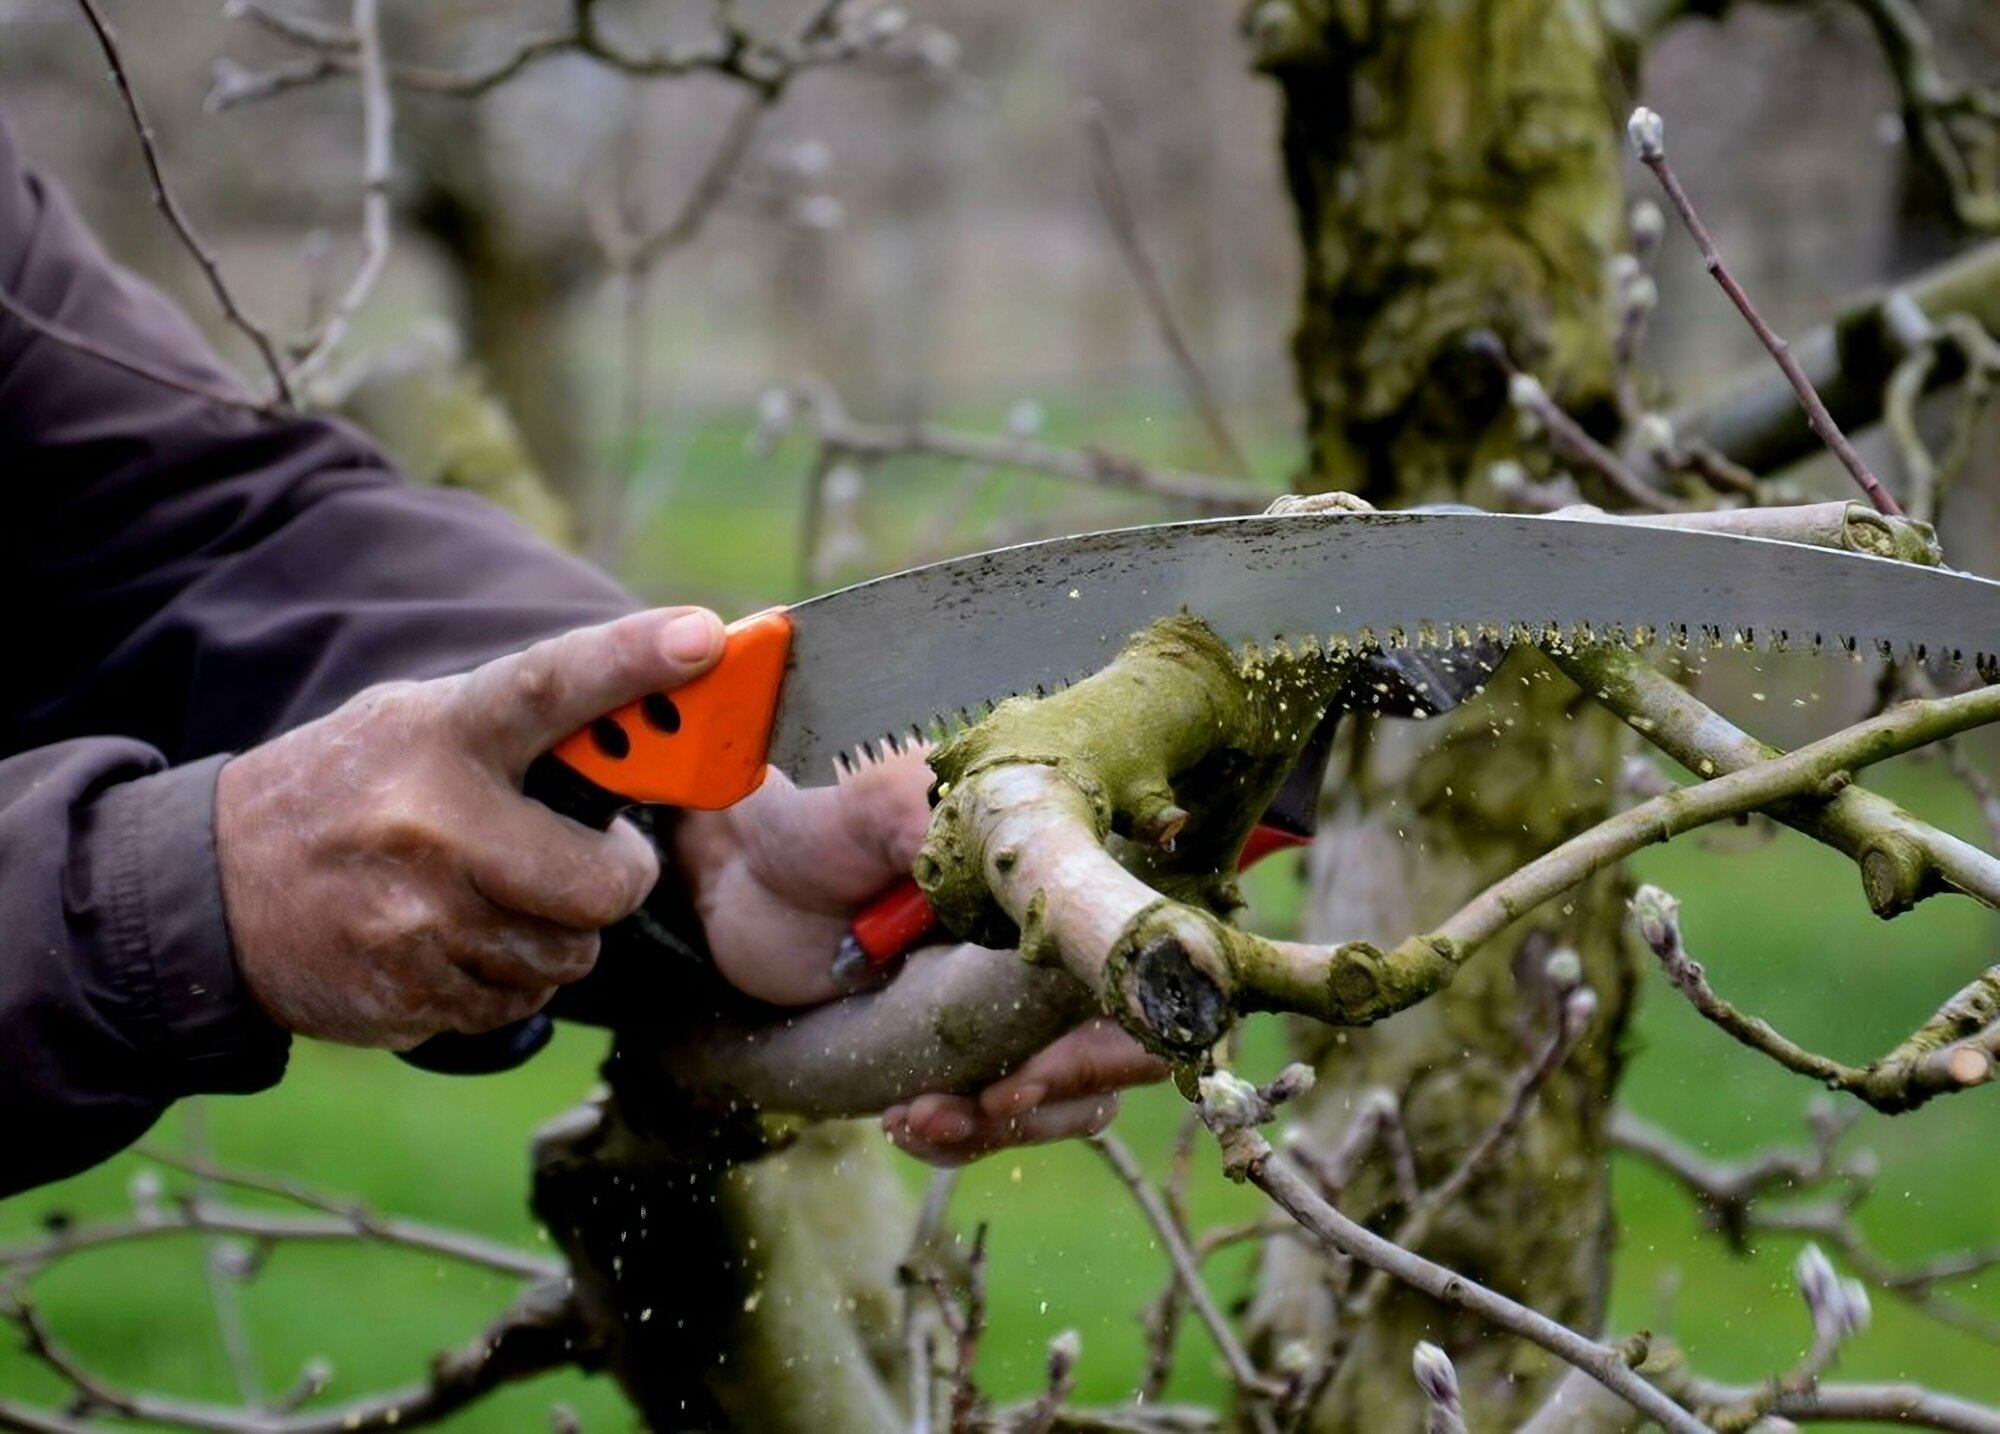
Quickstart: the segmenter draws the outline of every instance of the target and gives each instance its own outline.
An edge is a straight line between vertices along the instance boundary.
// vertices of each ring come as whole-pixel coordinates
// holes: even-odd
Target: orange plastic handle
[[[785,609],[777,606],[729,625],[723,655],[713,669],[671,693],[655,693],[599,718],[556,745],[554,756],[596,785],[631,802],[715,811],[733,805],[759,788],[767,772],[766,757],[794,627]]]

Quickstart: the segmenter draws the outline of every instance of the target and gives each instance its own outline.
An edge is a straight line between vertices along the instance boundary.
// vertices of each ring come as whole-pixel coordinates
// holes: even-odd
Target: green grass
[[[1877,1053],[2000,953],[2000,921],[1963,903],[1937,901],[1890,925],[1868,916],[1851,865],[1799,838],[1733,831],[1648,854],[1637,870],[1684,897],[1689,940],[1725,996],[1773,1017],[1806,1044],[1857,1060]],[[534,1246],[524,1202],[528,1134],[588,1089],[603,1037],[567,1029],[552,1050],[520,1073],[463,1083],[422,1076],[384,1055],[301,1044],[286,1083],[264,1096],[208,1103],[215,1147],[229,1162],[287,1172],[391,1210]],[[998,1156],[970,1171],[954,1214],[992,1222],[992,1319],[980,1371],[994,1394],[1014,1396],[1038,1386],[1046,1339],[1068,1327],[1083,1333],[1082,1396],[1110,1400],[1128,1389],[1142,1359],[1136,1313],[1163,1281],[1166,1260],[1093,1153],[1077,1146]],[[374,1249],[285,1249],[242,1295],[268,1388],[284,1387],[309,1356],[332,1359],[340,1397],[416,1378],[431,1351],[469,1338],[505,1298],[505,1282]],[[1710,1375],[1750,1380],[1783,1367],[1804,1345],[1808,1329],[1788,1272],[1796,1245],[1779,1241],[1739,1259],[1702,1232],[1685,1197],[1649,1172],[1621,1161],[1613,1326],[1669,1328]],[[728,418],[659,438],[680,453],[668,510],[632,525],[627,558],[633,573],[674,573],[674,589],[743,610],[792,590],[802,443],[766,461],[745,457],[740,423]],[[169,1241],[66,1264],[36,1291],[60,1335],[117,1380],[194,1397],[224,1398],[230,1390],[192,1244]],[[1631,1106],[1719,1156],[1797,1135],[1809,1090],[1712,1032],[1655,978],[1641,1003],[1626,1091]],[[1869,1117],[1855,1139],[1881,1153],[1884,1174],[1864,1218],[1885,1251],[1911,1257],[2000,1237],[1992,1183],[1996,1115],[1985,1090],[1896,1121]],[[1842,1367],[1852,1377],[1912,1379],[2000,1402],[2000,1355],[1878,1297],[1876,1325]],[[570,1402],[591,1431],[630,1429],[633,1420],[606,1382],[565,1374],[502,1395],[450,1423],[460,1433],[543,1429],[549,1402]],[[0,1204],[0,1240],[31,1236],[46,1211],[109,1217],[129,1208],[127,1186],[141,1162],[129,1155],[83,1177]],[[957,474],[916,466],[883,472],[869,490],[867,521],[881,536],[880,562],[894,566]],[[1052,436],[1175,453],[1188,437],[1136,403],[1106,412],[1052,414]],[[1929,817],[1976,835],[1970,803],[1930,766],[1903,762],[1879,784]],[[1153,1089],[1130,1098],[1118,1128],[1158,1171],[1178,1113],[1173,1092]],[[1049,485],[1018,481],[981,494],[965,532],[995,513],[1049,512],[1063,496]],[[1192,1195],[1199,1221],[1238,1218],[1258,1205],[1203,1162]],[[1188,1331],[1175,1395],[1213,1399],[1220,1387],[1204,1336]],[[1281,926],[1297,895],[1283,859],[1267,864],[1255,885],[1257,920]],[[0,1391],[55,1398],[53,1382],[10,1349],[0,1351]],[[1250,1030],[1247,1065],[1267,1073],[1283,1058],[1279,1024],[1260,1020]],[[1246,1285],[1247,1257],[1216,1264],[1225,1299]],[[1259,469],[1277,481],[1289,451],[1276,439],[1258,451]],[[1971,1297],[2000,1316],[2000,1278]],[[153,1137],[177,1140],[173,1117]]]

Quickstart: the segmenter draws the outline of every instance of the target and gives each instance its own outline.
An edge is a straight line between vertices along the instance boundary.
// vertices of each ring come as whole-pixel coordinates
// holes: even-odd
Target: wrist
[[[213,757],[112,786],[97,797],[92,815],[104,845],[106,917],[135,1043],[160,1066],[161,1082],[177,1095],[255,1091],[275,1083],[284,1068],[290,1038],[263,1014],[238,966],[224,904],[215,828],[217,779],[226,759]]]

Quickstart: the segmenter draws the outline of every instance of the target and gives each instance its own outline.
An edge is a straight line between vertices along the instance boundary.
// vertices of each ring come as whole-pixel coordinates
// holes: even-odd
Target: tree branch
[[[1787,343],[1767,323],[1722,260],[1720,252],[1665,156],[1662,121],[1651,110],[1635,110],[1628,128],[1638,157],[1652,172],[1699,248],[1706,268],[1771,355],[1789,383],[1816,434],[1836,456],[1880,513],[1899,517],[1903,510],[1862,460],[1840,428]]]
[[[353,62],[359,85],[363,133],[362,254],[352,278],[316,331],[304,343],[290,376],[294,386],[308,383],[345,339],[354,317],[373,292],[387,264],[392,242],[391,186],[393,161],[394,104],[383,54],[377,0],[352,0]]]
[[[1167,1253],[1177,1279],[1216,1346],[1232,1381],[1245,1401],[1253,1424],[1262,1431],[1276,1431],[1268,1402],[1284,1390],[1255,1367],[1208,1288],[1198,1262],[1171,1215],[1129,1149],[1116,1135],[1103,1131],[1088,1138],[1133,1197]]]
[[[1502,1295],[1404,1249],[1351,1220],[1316,1195],[1305,1179],[1253,1131],[1237,1130],[1234,1151],[1225,1146],[1231,1169],[1255,1184],[1331,1249],[1451,1306],[1466,1309],[1503,1330],[1531,1342],[1588,1375],[1674,1434],[1707,1434],[1705,1425],[1634,1371],[1625,1353],[1594,1341]]]
[[[1655,886],[1642,886],[1632,899],[1631,908],[1643,938],[1659,958],[1669,979],[1703,1017],[1733,1038],[1786,1068],[1824,1086],[1849,1092],[1885,1115],[1913,1110],[1940,1094],[1956,1093],[1989,1080],[2000,1048],[2000,966],[1996,966],[1954,995],[1930,1020],[1884,1056],[1864,1067],[1853,1067],[1804,1049],[1759,1018],[1746,1016],[1711,989],[1702,966],[1685,951],[1678,918],[1679,901]]]
[[[1186,504],[1204,514],[1254,513],[1265,509],[1272,494],[1245,482],[1156,468],[1098,448],[1064,449],[1023,435],[987,436],[945,429],[929,423],[877,424],[850,418],[833,387],[818,379],[804,379],[775,392],[782,397],[767,399],[753,445],[765,452],[792,426],[802,426],[816,437],[831,462],[843,457],[869,462],[904,456],[928,456],[989,467],[1030,471],[1084,485],[1134,492]]]
[[[222,276],[217,257],[198,235],[169,183],[148,123],[132,86],[115,33],[96,0],[77,0],[78,7],[92,30],[140,146],[154,202],[184,248],[195,261],[228,322],[249,339],[270,376],[279,407],[295,407],[294,394],[284,365],[269,333],[249,317]]]

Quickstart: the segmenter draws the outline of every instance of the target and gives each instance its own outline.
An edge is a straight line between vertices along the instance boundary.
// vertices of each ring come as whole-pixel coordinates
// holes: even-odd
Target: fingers
[[[983,1090],[977,1101],[982,1115],[988,1119],[1001,1118],[1044,1105],[1162,1080],[1170,1073],[1165,1062],[1150,1054],[1116,1024],[1102,1017],[1088,1021],[1044,1048],[1015,1071]]]
[[[457,967],[485,989],[506,993],[544,991],[581,979],[594,968],[600,944],[599,934],[514,918],[462,936],[452,957]]]
[[[689,814],[684,842],[735,849],[758,881],[781,889],[795,901],[841,914],[909,872],[929,823],[929,770],[920,754],[908,753],[865,766],[833,787],[801,789],[775,772],[758,791],[717,820],[709,814]],[[719,835],[702,828],[720,828]]]
[[[926,750],[901,753],[882,761],[865,764],[837,787],[843,824],[854,844],[875,856],[884,881],[909,873],[929,827],[930,810],[927,795],[932,779]]]
[[[596,718],[651,693],[678,688],[711,668],[722,653],[724,634],[720,619],[706,609],[681,607],[651,610],[596,627],[577,629],[489,663],[464,677],[454,693],[453,714],[464,740],[517,781],[533,759]]]
[[[1169,1069],[1111,1021],[1101,1018],[1085,1023],[1043,1049],[1013,1073],[983,1090],[977,1098],[929,1093],[883,1114],[883,1130],[902,1151],[941,1166],[959,1164],[1004,1148],[1076,1138],[1102,1130],[1118,1111],[1118,1089],[1166,1078]]]
[[[504,804],[491,824],[473,836],[465,857],[467,875],[476,890],[497,908],[542,920],[574,932],[595,932],[624,918],[638,908],[659,878],[659,859],[650,841],[629,822],[619,820],[603,833],[587,831],[535,803],[517,799]]]
[[[1005,1148],[1071,1139],[1094,1134],[1106,1127],[1117,1114],[1119,1096],[1109,1092],[1049,1103],[1006,1116],[989,1116],[970,1098],[928,1094],[883,1114],[883,1128],[893,1143],[908,1154],[935,1165],[958,1165]]]

